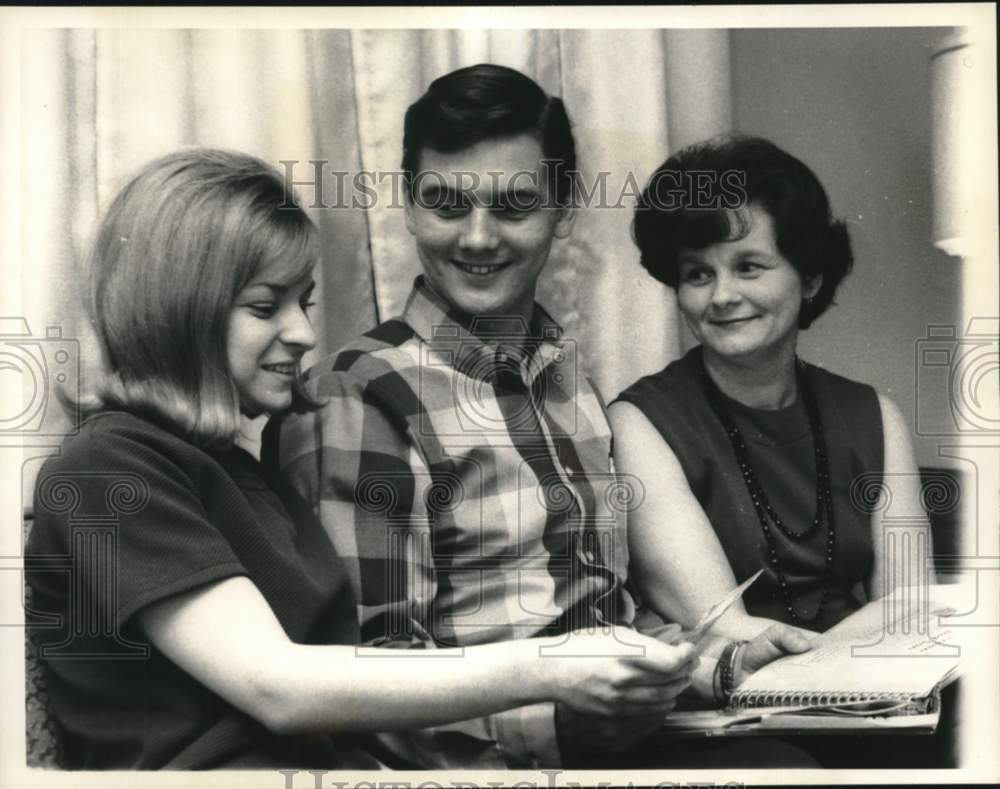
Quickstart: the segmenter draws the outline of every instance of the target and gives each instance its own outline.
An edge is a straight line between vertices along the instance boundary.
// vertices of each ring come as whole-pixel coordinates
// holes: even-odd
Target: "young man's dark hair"
[[[420,154],[425,148],[449,154],[467,148],[484,140],[530,134],[541,146],[557,205],[566,206],[572,203],[576,153],[570,122],[562,100],[548,95],[532,79],[513,69],[493,64],[479,64],[451,72],[433,81],[424,95],[408,108],[405,116],[402,165],[407,192],[412,200],[413,179],[420,169]]]

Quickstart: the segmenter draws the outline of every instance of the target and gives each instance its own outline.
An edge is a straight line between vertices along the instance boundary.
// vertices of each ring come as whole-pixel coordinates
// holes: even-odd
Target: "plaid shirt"
[[[296,490],[310,500],[345,564],[355,592],[363,641],[371,645],[427,648],[485,643],[568,631],[605,623],[628,624],[634,616],[633,602],[623,587],[626,573],[625,514],[632,492],[614,476],[610,461],[610,431],[599,395],[577,366],[576,346],[539,306],[529,328],[516,318],[478,319],[470,326],[452,314],[420,277],[400,318],[387,321],[314,367],[307,374],[309,392],[329,400],[318,412],[291,415],[268,427],[264,455]],[[539,767],[558,763],[551,703],[415,733],[390,744],[396,755],[424,767]]]

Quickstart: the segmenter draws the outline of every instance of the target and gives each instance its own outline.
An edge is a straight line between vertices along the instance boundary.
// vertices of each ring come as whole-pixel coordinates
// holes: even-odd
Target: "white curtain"
[[[316,165],[325,172],[323,200],[330,203],[331,172],[389,172],[399,170],[403,113],[434,78],[454,68],[486,61],[512,66],[535,78],[546,90],[564,98],[574,126],[584,183],[606,179],[607,204],[580,208],[571,238],[555,245],[538,297],[578,344],[588,368],[608,401],[638,376],[657,370],[680,353],[680,333],[673,296],[644,273],[630,238],[631,209],[636,192],[657,164],[680,145],[729,129],[731,100],[727,31],[455,30],[49,30],[24,31],[20,58],[21,280],[25,316],[36,335],[49,326],[62,326],[63,337],[80,339],[85,374],[94,349],[82,316],[83,258],[100,212],[130,173],[155,156],[188,145],[222,146],[246,151],[273,163],[292,160],[295,180],[312,181]],[[379,203],[370,209],[309,209],[323,232],[325,260],[320,277],[317,358],[400,310],[419,266],[397,202],[393,207],[388,179],[379,186]],[[307,184],[298,188],[308,206],[316,190]]]

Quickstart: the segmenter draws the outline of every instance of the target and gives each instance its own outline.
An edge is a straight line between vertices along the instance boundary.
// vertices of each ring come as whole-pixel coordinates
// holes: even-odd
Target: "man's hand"
[[[738,687],[747,677],[772,661],[785,655],[802,653],[812,648],[812,644],[800,629],[778,623],[773,625],[753,639],[743,648],[740,660],[735,676],[735,686]]]

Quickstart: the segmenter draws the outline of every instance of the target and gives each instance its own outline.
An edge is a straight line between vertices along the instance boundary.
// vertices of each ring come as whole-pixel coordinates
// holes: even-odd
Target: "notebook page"
[[[957,668],[961,658],[957,630],[941,623],[938,617],[955,610],[948,602],[949,590],[937,592],[914,604],[899,594],[869,604],[835,627],[814,639],[814,650],[778,660],[752,675],[739,686],[738,692],[848,694],[899,693],[914,697],[929,695],[934,687]]]

